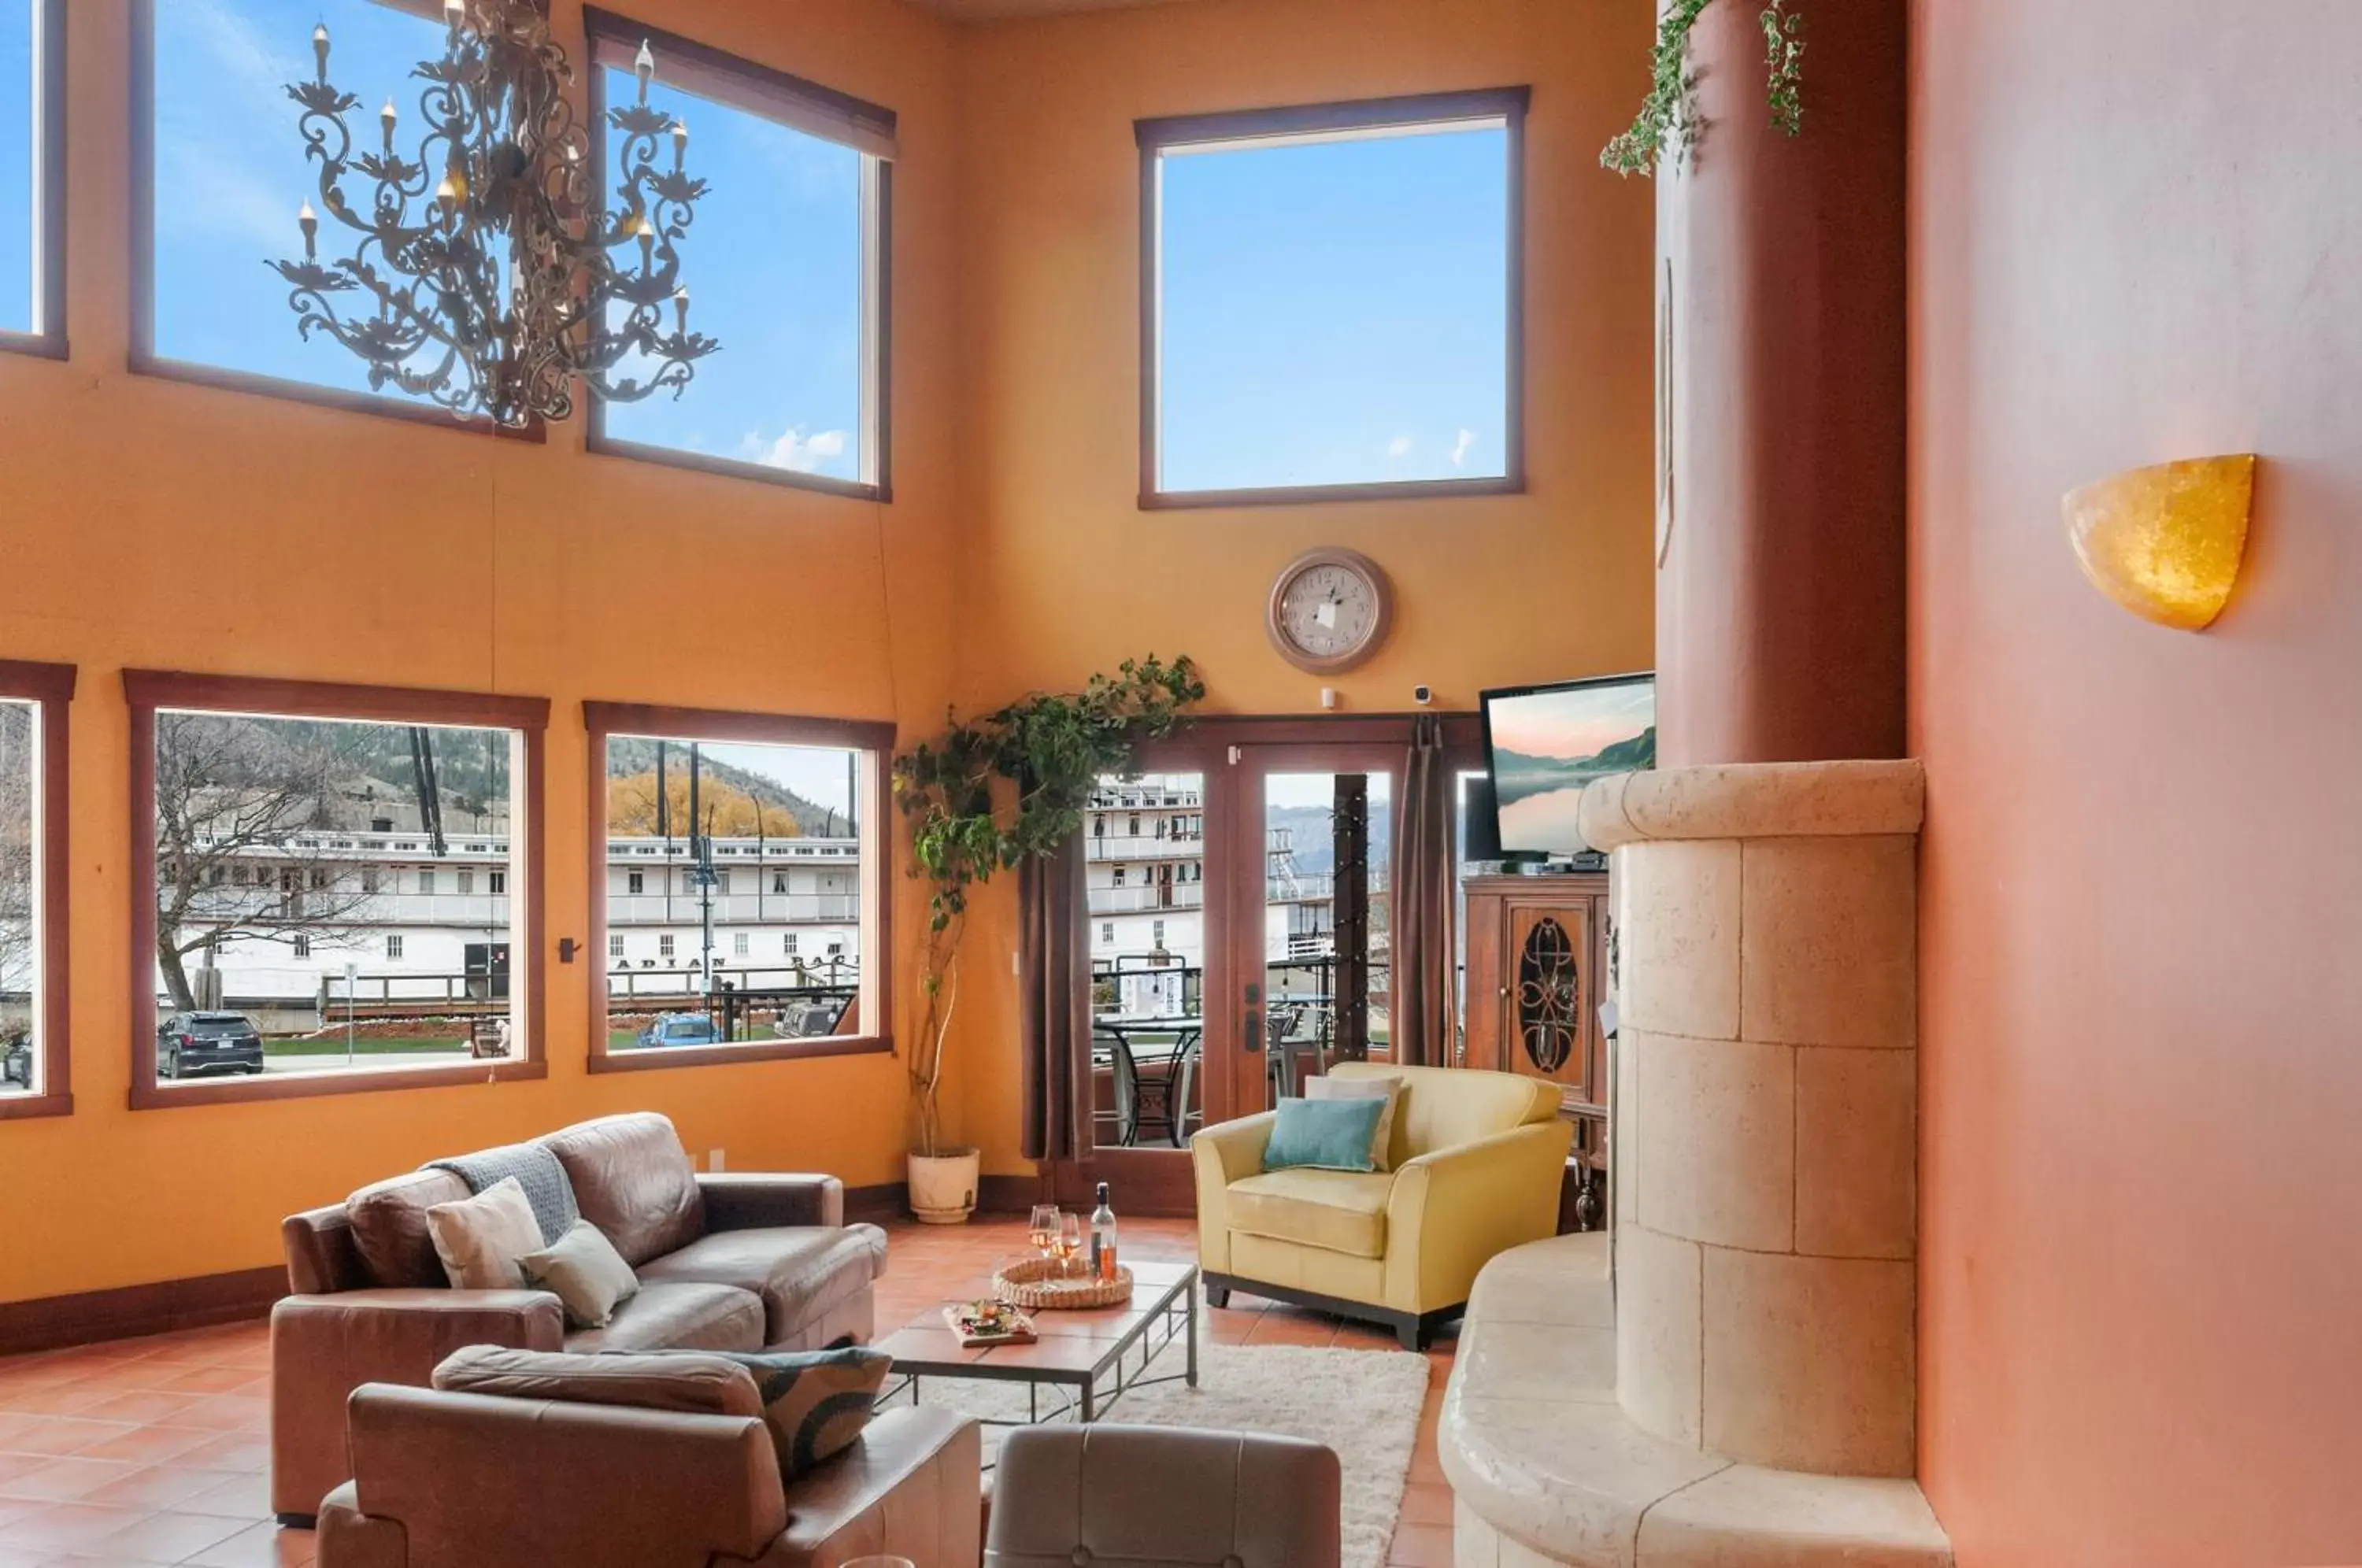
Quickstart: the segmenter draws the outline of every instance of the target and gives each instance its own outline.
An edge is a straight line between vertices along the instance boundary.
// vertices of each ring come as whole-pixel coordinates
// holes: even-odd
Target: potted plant
[[[1167,663],[1153,657],[1121,664],[1117,677],[1095,676],[1079,693],[1039,693],[966,722],[951,715],[945,734],[896,760],[892,790],[912,830],[913,875],[925,877],[933,886],[922,983],[926,1010],[909,1060],[914,1128],[907,1176],[912,1212],[925,1223],[959,1223],[976,1206],[980,1155],[976,1148],[944,1143],[939,1097],[958,987],[958,961],[971,888],[1028,860],[1052,855],[1078,834],[1091,792],[1103,776],[1132,777],[1139,741],[1168,734],[1206,691],[1193,662],[1185,656]]]

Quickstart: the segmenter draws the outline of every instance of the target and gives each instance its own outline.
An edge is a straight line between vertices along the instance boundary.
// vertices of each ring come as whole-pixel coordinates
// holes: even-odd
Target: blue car
[[[712,1019],[701,1013],[675,1013],[661,1016],[638,1035],[638,1044],[645,1048],[715,1044],[724,1043],[720,1031]]]

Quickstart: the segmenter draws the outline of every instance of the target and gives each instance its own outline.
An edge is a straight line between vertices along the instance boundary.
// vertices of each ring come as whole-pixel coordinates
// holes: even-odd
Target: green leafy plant
[[[1132,777],[1138,743],[1169,734],[1206,690],[1196,667],[1186,655],[1167,663],[1153,657],[1123,662],[1117,677],[1094,676],[1080,693],[1036,693],[988,714],[964,721],[953,715],[944,734],[897,759],[893,771],[893,792],[911,829],[915,875],[933,883],[922,984],[927,1013],[910,1060],[917,1153],[933,1157],[942,1150],[939,1095],[949,1030],[957,998],[957,958],[972,888],[1030,859],[1048,856],[1079,833],[1090,795],[1103,776]]]
[[[1678,163],[1692,156],[1704,126],[1696,104],[1697,75],[1689,65],[1689,37],[1699,18],[1715,0],[1673,0],[1660,17],[1657,40],[1651,53],[1651,86],[1630,127],[1609,141],[1601,152],[1601,166],[1623,175],[1652,174],[1668,154]],[[1787,8],[1789,0],[1769,0],[1758,17],[1766,39],[1767,100],[1775,127],[1787,136],[1800,135],[1802,116],[1801,84],[1804,18]]]

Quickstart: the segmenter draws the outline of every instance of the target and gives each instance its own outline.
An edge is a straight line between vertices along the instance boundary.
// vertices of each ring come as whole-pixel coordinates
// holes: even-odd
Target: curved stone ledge
[[[1603,851],[1648,841],[1744,839],[1798,836],[1915,834],[1923,820],[1925,786],[1923,767],[1916,759],[1716,766],[1609,776],[1589,786],[1579,803],[1579,827],[1585,843]]]
[[[1470,1303],[1440,1422],[1440,1463],[1455,1492],[1455,1562],[1462,1568],[1710,1568],[1746,1563],[1806,1568],[1950,1568],[1949,1542],[1914,1481],[1832,1477],[1747,1465],[1651,1435],[1628,1418],[1617,1401],[1612,1358],[1602,1356],[1598,1337],[1614,1318],[1606,1237],[1594,1232],[1533,1243],[1500,1255],[1479,1275]]]

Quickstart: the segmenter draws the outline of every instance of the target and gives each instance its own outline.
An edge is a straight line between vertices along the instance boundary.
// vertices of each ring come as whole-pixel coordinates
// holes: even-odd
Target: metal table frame
[[[1131,1330],[1108,1343],[1107,1352],[1087,1367],[1044,1367],[1013,1361],[996,1367],[989,1353],[973,1362],[908,1361],[897,1358],[890,1375],[901,1378],[881,1393],[878,1403],[885,1406],[907,1390],[914,1406],[918,1403],[922,1378],[1029,1384],[1029,1418],[1024,1421],[978,1418],[987,1425],[1021,1426],[1054,1421],[1078,1411],[1081,1424],[1094,1422],[1131,1389],[1181,1381],[1195,1388],[1199,1382],[1198,1267],[1190,1263],[1180,1279],[1165,1286]],[[1156,1356],[1178,1339],[1186,1343],[1186,1371],[1151,1377],[1144,1375]],[[1058,1390],[1058,1402],[1044,1414],[1042,1397],[1044,1387]],[[1098,1383],[1111,1371],[1114,1384],[1102,1402]],[[1128,1358],[1138,1350],[1136,1367]]]

